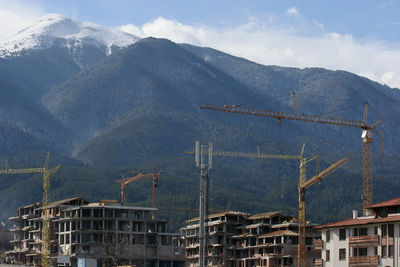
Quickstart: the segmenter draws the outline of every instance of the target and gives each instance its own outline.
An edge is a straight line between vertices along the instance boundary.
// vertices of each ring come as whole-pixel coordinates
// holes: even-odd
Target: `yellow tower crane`
[[[294,113],[265,110],[242,107],[239,105],[231,105],[233,106],[226,105],[204,104],[201,105],[200,109],[212,110],[256,116],[276,118],[280,123],[282,119],[317,123],[359,128],[363,131],[361,136],[363,144],[362,164],[363,182],[362,192],[363,206],[363,212],[366,216],[367,207],[371,205],[373,201],[372,180],[373,176],[372,163],[372,136],[375,132],[381,141],[381,149],[383,152],[383,141],[382,132],[378,131],[377,127],[382,121],[382,120],[374,109],[379,119],[375,123],[368,125],[368,111],[369,105],[367,102],[364,111],[363,120],[350,120],[327,117],[311,115],[305,115],[298,112],[297,102],[295,93],[293,93],[294,97]]]
[[[41,263],[42,267],[50,267],[50,223],[48,206],[50,203],[50,188],[51,176],[60,169],[62,165],[59,165],[51,169],[50,170],[48,166],[50,153],[48,152],[45,164],[43,168],[34,168],[16,169],[12,169],[8,168],[8,163],[5,170],[0,170],[0,174],[22,174],[39,173],[43,173],[43,184],[42,209],[43,207],[42,216],[42,246]]]
[[[257,154],[253,153],[233,152],[223,151],[212,151],[213,156],[234,157],[256,158],[265,159],[282,159],[287,160],[293,159],[300,160],[300,174],[298,187],[299,193],[299,208],[298,221],[299,219],[298,228],[298,239],[298,267],[305,267],[306,245],[305,241],[306,237],[306,206],[305,197],[306,189],[315,183],[321,181],[325,177],[334,171],[346,164],[350,159],[345,158],[333,164],[323,171],[319,173],[317,168],[317,174],[312,178],[308,181],[306,181],[306,167],[307,163],[319,157],[315,156],[308,160],[303,156],[304,152],[305,144],[303,144],[302,150],[300,155],[290,155],[268,154],[264,154],[260,153],[259,148]],[[184,152],[190,154],[194,154],[194,152]]]

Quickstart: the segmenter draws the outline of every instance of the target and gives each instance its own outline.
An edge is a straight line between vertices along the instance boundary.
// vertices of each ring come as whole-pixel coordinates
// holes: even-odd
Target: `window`
[[[76,234],[71,234],[71,243],[76,243]]]
[[[346,249],[339,249],[339,260],[346,260]]]
[[[394,225],[393,224],[389,224],[388,227],[388,236],[390,237],[394,237]]]
[[[382,236],[386,236],[387,234],[387,226],[386,225],[382,225],[381,227],[382,233],[381,234]]]
[[[353,231],[353,236],[364,236],[368,235],[368,228],[354,228]]]
[[[90,241],[90,234],[82,234],[82,243],[89,243]]]
[[[353,257],[362,256],[367,256],[368,254],[368,249],[366,248],[353,248]]]
[[[340,229],[339,232],[339,240],[345,240],[346,238],[346,229]]]
[[[89,209],[82,209],[82,217],[90,217],[91,214],[91,210]]]
[[[359,228],[359,229],[358,233],[359,231],[359,236],[364,236],[368,235],[368,228]]]
[[[91,229],[91,221],[82,221],[82,225],[81,229],[83,230],[87,230]]]
[[[105,212],[105,217],[110,218],[114,217],[113,216],[113,210],[111,209],[106,209]]]
[[[374,235],[378,235],[378,227],[374,227]]]
[[[386,258],[387,256],[387,247],[386,246],[382,246],[382,252],[381,250],[382,254],[381,252],[383,258]]]
[[[330,231],[328,231],[330,230],[326,231],[326,242],[330,242]]]
[[[354,228],[353,231],[353,236],[358,236],[358,228]]]
[[[359,248],[358,255],[361,256],[367,256],[368,254],[368,249],[366,248]]]
[[[393,245],[389,245],[388,250],[388,255],[389,257],[393,257]]]
[[[330,260],[330,250],[326,250],[326,262],[329,262]]]
[[[114,226],[113,221],[109,221],[107,220],[105,221],[104,222],[104,226],[105,230],[113,230],[114,228]]]

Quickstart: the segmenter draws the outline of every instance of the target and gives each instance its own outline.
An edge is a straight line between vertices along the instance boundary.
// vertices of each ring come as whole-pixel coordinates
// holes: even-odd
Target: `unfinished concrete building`
[[[205,265],[212,266],[235,266],[235,242],[233,238],[237,227],[245,224],[245,220],[249,215],[245,213],[228,211],[230,212],[224,212],[207,216],[206,224],[206,239],[205,244],[207,244],[206,262]],[[186,221],[186,227],[180,229],[185,233],[187,264],[189,267],[199,266],[199,217]]]
[[[237,231],[241,233],[233,237],[236,241],[237,256],[236,267],[261,266],[266,266],[270,267],[281,266],[297,266],[298,226],[297,217],[284,215],[279,212],[267,212],[265,213],[257,214],[247,217],[245,225],[237,228]],[[313,245],[315,240],[320,238],[320,234],[314,230],[312,223],[307,223],[306,240],[307,251],[306,260],[307,266],[312,266],[314,259],[320,257],[320,250],[316,250]]]
[[[166,227],[167,221],[152,219],[153,208],[122,206],[115,201],[104,201],[97,203],[91,203],[81,198],[72,198],[52,203],[49,207],[51,223],[51,261],[55,264],[62,255],[63,264],[67,266],[76,266],[78,258],[87,258],[96,259],[98,266],[108,266],[128,264],[134,264],[138,266],[184,266],[185,258],[185,252],[182,234],[166,233]],[[40,203],[18,208],[18,216],[9,218],[14,224],[12,231],[14,235],[12,242],[14,249],[6,253],[9,259],[13,258],[17,262],[25,264],[40,264],[41,250],[42,209]]]
[[[252,215],[244,213],[231,211],[208,216],[206,220],[207,247],[206,260],[208,266],[244,267],[259,266],[277,267],[282,266],[292,267],[297,266],[298,225],[297,220],[294,216],[288,216],[284,215],[279,212],[270,212]],[[182,228],[186,238],[187,265],[191,267],[198,266],[199,260],[199,244],[198,240],[199,222],[198,217],[187,221],[186,227]],[[306,236],[307,254],[307,266],[313,266],[314,259],[320,258],[321,253],[320,249],[315,249],[313,245],[315,240],[320,238],[319,233],[314,230],[312,224],[308,223]]]

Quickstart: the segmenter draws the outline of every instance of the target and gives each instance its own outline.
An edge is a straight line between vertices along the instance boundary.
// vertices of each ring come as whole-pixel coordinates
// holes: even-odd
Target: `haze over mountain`
[[[201,103],[232,104],[270,110],[293,112],[292,92],[296,92],[300,113],[358,120],[362,120],[366,101],[371,104],[368,121],[371,125],[382,116],[384,123],[384,149],[387,154],[383,159],[376,158],[376,199],[385,199],[395,194],[400,185],[395,179],[400,143],[395,137],[399,132],[399,91],[347,72],[314,68],[302,69],[265,66],[212,49],[174,43],[165,39],[148,38],[142,39],[95,25],[80,23],[60,15],[51,14],[42,18],[17,34],[0,47],[0,88],[3,95],[0,108],[0,144],[2,158],[14,157],[16,163],[24,165],[40,162],[35,156],[51,150],[57,159],[65,161],[66,168],[55,176],[53,199],[79,195],[96,199],[118,197],[118,186],[112,182],[121,175],[127,175],[132,167],[152,170],[153,161],[158,161],[165,177],[160,183],[161,207],[166,203],[194,206],[198,198],[192,192],[197,189],[197,176],[191,159],[181,153],[192,148],[195,140],[212,141],[217,149],[248,152],[255,151],[258,144],[265,153],[298,154],[302,143],[306,141],[307,156],[322,154],[324,167],[346,156],[351,158],[351,164],[310,194],[311,218],[318,220],[342,217],[360,204],[361,178],[361,129],[287,121],[282,121],[280,125],[272,119],[199,110]],[[214,205],[223,207],[232,194],[236,196],[231,208],[250,212],[277,209],[296,212],[298,163],[216,159],[212,196]],[[2,219],[15,213],[15,207],[41,197],[40,180],[33,183],[38,190],[25,199],[11,194],[16,190],[26,192],[25,184],[36,177],[20,180],[6,180],[0,183],[0,192],[9,199],[0,202],[7,209]],[[143,204],[152,197],[144,188],[131,188],[136,193],[128,195],[128,201]],[[333,209],[336,213],[325,219],[323,213]],[[379,139],[374,136],[374,149],[378,151]],[[392,191],[384,193],[383,186],[391,185]],[[288,180],[281,182],[283,174]]]

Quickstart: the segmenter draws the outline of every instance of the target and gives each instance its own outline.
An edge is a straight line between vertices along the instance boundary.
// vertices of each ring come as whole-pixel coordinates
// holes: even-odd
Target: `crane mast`
[[[382,132],[377,131],[377,125],[381,123],[382,119],[378,115],[379,119],[374,123],[369,126],[367,121],[369,104],[366,102],[363,119],[362,121],[358,120],[351,120],[327,117],[321,116],[300,114],[297,109],[297,102],[295,93],[294,92],[295,113],[283,112],[242,107],[239,105],[230,105],[202,104],[200,109],[219,111],[240,114],[274,118],[278,119],[279,123],[284,119],[287,120],[291,120],[309,122],[358,128],[362,129],[363,154],[362,159],[363,186],[362,190],[363,210],[364,215],[366,215],[367,207],[372,204],[373,200],[372,183],[373,176],[372,171],[372,134],[376,133],[381,142],[381,151],[383,151],[383,141]]]
[[[42,231],[41,235],[42,243],[42,248],[41,261],[42,267],[50,267],[50,226],[49,211],[48,207],[50,203],[50,194],[51,176],[60,169],[62,165],[59,165],[51,169],[48,168],[49,159],[50,153],[47,153],[47,157],[44,168],[32,168],[16,169],[12,169],[8,168],[8,163],[5,170],[0,170],[0,174],[22,174],[43,173],[43,184],[42,207]]]
[[[298,185],[299,191],[299,234],[298,255],[298,267],[306,267],[306,263],[305,259],[306,255],[306,240],[305,242],[306,234],[306,189],[317,182],[319,182],[331,173],[344,165],[349,162],[349,158],[345,158],[329,166],[329,167],[312,178],[310,180],[306,181],[305,177],[305,173],[301,173],[306,170],[300,166],[300,173],[301,171],[299,186]],[[300,164],[306,164],[306,160],[302,159]]]
[[[306,189],[315,183],[321,180],[335,170],[341,167],[349,161],[349,159],[345,158],[334,164],[315,176],[308,181],[306,181],[306,167],[307,163],[319,157],[315,156],[308,160],[303,156],[305,147],[304,143],[300,155],[292,155],[270,154],[266,154],[260,153],[259,148],[257,154],[253,153],[234,152],[226,151],[212,151],[212,156],[232,157],[259,158],[260,159],[277,159],[290,160],[295,159],[300,161],[300,174],[298,187],[299,195],[299,206],[298,217],[299,221],[298,226],[298,267],[305,267],[306,245],[306,205],[305,198]],[[196,154],[192,151],[188,151],[184,154]]]

